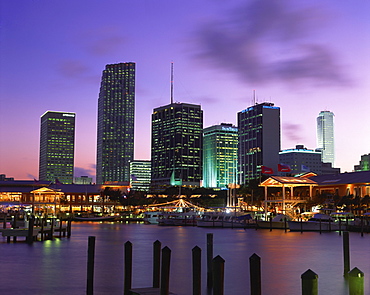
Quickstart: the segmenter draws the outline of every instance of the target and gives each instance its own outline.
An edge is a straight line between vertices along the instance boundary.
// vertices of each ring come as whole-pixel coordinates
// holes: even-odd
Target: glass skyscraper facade
[[[130,162],[130,175],[131,179],[130,183],[133,190],[139,191],[143,191],[148,192],[150,188],[151,178],[151,161],[147,160],[134,160]]]
[[[108,181],[116,181],[121,182],[126,181],[130,181],[129,166],[129,162],[133,160],[134,150],[134,123],[135,101],[135,63],[130,62],[124,63],[106,65],[105,71],[103,71],[98,103],[98,120],[97,143],[97,160],[96,175],[98,185]]]
[[[317,146],[322,152],[322,162],[327,163],[331,163],[333,167],[334,165],[335,156],[334,151],[334,114],[329,111],[321,111],[317,119]]]
[[[238,132],[239,136],[238,157],[239,174],[240,184],[248,183],[251,180],[259,178],[261,175],[261,171],[262,165],[272,169],[276,172],[279,162],[280,140],[280,108],[273,105],[275,104],[266,102],[264,103],[254,105],[238,113]]]
[[[202,178],[202,142],[203,120],[203,112],[200,105],[189,104],[185,103],[171,103],[171,104],[154,109],[152,116],[152,140],[151,155],[152,167],[151,171],[152,175],[152,186],[156,188],[170,185],[171,178],[176,180],[177,184],[181,183],[188,186],[199,185]]]
[[[234,184],[238,183],[238,169],[237,165],[238,159],[238,128],[237,128],[231,124],[221,123],[221,125],[216,125],[208,127],[203,130],[203,187],[223,188],[227,188],[228,184]]]
[[[41,117],[40,140],[39,173],[39,180],[46,181],[56,182],[57,179],[60,183],[69,184],[73,183],[74,157],[75,127],[75,113],[47,111]]]

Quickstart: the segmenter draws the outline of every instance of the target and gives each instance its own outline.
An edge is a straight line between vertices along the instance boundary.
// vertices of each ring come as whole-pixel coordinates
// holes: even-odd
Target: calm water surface
[[[96,236],[94,294],[123,294],[123,248],[126,241],[133,242],[133,287],[146,287],[152,285],[152,249],[154,241],[161,240],[162,247],[167,246],[172,250],[171,259],[171,271],[170,290],[179,295],[192,295],[191,255],[193,246],[199,246],[202,250],[202,276],[203,294],[207,294],[206,287],[206,233],[214,233],[214,256],[219,255],[225,259],[225,295],[250,294],[249,279],[249,257],[255,253],[261,257],[262,281],[262,295],[301,295],[301,274],[310,269],[319,275],[319,294],[334,295],[348,295],[348,287],[343,277],[343,260],[342,237],[337,233],[295,233],[281,230],[225,229],[215,229],[191,227],[162,227],[154,225],[110,223],[74,223],[72,227],[72,237],[42,242],[35,242],[32,246],[22,242],[6,244],[6,238],[0,237],[1,260],[0,275],[0,294],[18,294],[63,295],[86,294],[86,276],[88,236]],[[351,269],[357,267],[365,273],[365,294],[370,294],[370,234],[361,235],[357,233],[350,233]]]

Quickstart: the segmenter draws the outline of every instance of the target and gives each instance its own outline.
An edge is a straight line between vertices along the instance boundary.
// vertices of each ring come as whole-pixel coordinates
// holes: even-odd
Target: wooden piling
[[[161,249],[161,242],[157,240],[153,243],[153,288],[159,288],[160,286],[160,269]]]
[[[162,249],[162,259],[161,276],[160,295],[169,295],[169,290],[170,270],[171,250],[167,246]]]
[[[344,231],[343,234],[343,249],[344,267],[344,274],[343,274],[346,278],[348,275],[349,270],[350,272],[350,260],[349,243],[349,233],[348,231]]]
[[[7,217],[7,213],[3,213],[3,229],[6,229]]]
[[[302,295],[318,295],[318,275],[314,272],[312,270],[308,269],[306,272],[301,275],[301,281],[302,291]]]
[[[192,250],[192,258],[193,278],[193,295],[201,295],[201,248],[197,246],[195,246]]]
[[[355,268],[351,270],[348,274],[349,286],[349,295],[364,295],[364,273],[361,271],[356,267]]]
[[[33,243],[33,234],[34,222],[35,218],[32,214],[29,219],[28,228],[28,235],[26,239],[29,244]]]
[[[70,238],[71,236],[71,230],[72,218],[70,218],[72,217],[68,218],[67,225],[67,238]]]
[[[208,288],[212,288],[213,283],[212,282],[212,277],[213,277],[212,273],[212,269],[213,251],[213,233],[207,233],[207,286]]]
[[[130,292],[132,281],[132,243],[128,240],[124,245],[124,295],[129,295],[132,293]]]
[[[213,260],[213,295],[223,295],[224,293],[224,267],[225,261],[222,257],[218,255]]]
[[[93,295],[93,291],[94,271],[94,266],[95,246],[95,236],[89,236],[88,239],[88,252],[87,271],[87,285],[86,294],[89,295]]]
[[[63,224],[62,220],[63,219],[59,218],[59,238],[62,238]]]
[[[261,261],[260,257],[256,254],[255,253],[249,258],[250,266],[250,285],[251,295],[261,295]]]
[[[53,240],[54,226],[55,220],[56,219],[52,218],[50,220],[51,225],[50,223],[50,232],[48,236],[49,239],[52,240]]]

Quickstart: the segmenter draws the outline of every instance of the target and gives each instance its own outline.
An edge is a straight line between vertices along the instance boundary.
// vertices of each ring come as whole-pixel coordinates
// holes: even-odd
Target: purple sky
[[[67,0],[61,1],[39,0],[0,1],[0,172],[16,179],[38,179],[40,117],[46,110],[76,112],[76,137],[75,176],[95,175],[97,104],[101,74],[106,64],[132,61],[137,63],[136,92],[135,159],[150,159],[151,115],[153,108],[170,103],[170,63],[174,61],[175,69],[174,95],[176,101],[201,104],[204,111],[204,127],[223,122],[236,123],[237,113],[251,105],[255,88],[258,102],[271,101],[281,108],[282,149],[291,148],[300,143],[311,149],[316,148],[316,118],[320,111],[329,110],[335,113],[336,166],[351,172],[362,154],[370,153],[370,54],[370,2],[366,1],[306,0],[279,1],[169,0],[131,0]]]

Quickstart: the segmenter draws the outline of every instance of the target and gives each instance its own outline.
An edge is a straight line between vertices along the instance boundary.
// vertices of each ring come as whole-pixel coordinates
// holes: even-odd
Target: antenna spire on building
[[[170,93],[171,99],[171,104],[173,104],[173,64],[175,63],[171,62],[171,82],[170,80],[171,86],[171,95]]]

